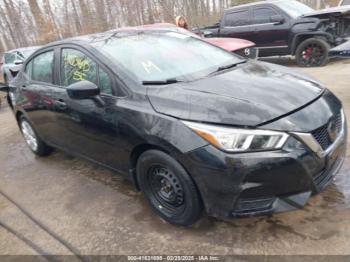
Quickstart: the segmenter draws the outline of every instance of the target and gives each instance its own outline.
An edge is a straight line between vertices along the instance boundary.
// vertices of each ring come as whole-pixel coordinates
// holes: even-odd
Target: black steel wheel
[[[298,65],[304,67],[318,67],[323,66],[328,63],[330,46],[325,40],[316,38],[312,38],[306,40],[299,45],[296,51],[296,60]]]
[[[167,154],[157,150],[148,150],[139,157],[137,165],[137,174],[138,182],[142,191],[153,209],[164,219],[170,223],[178,225],[190,225],[194,223],[201,217],[202,205],[200,197],[196,187],[191,178],[179,163]]]
[[[167,167],[155,165],[148,170],[147,179],[147,185],[152,194],[163,207],[165,212],[171,215],[175,214],[184,208],[184,195],[182,186],[179,180]]]

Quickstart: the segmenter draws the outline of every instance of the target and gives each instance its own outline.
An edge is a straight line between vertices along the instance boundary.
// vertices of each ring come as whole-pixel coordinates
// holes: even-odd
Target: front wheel
[[[19,125],[25,141],[28,146],[32,151],[34,153],[39,156],[45,156],[49,155],[52,151],[52,148],[45,143],[37,134],[32,125],[23,115],[20,119],[20,121]]]
[[[299,66],[304,67],[318,67],[323,66],[327,64],[329,58],[329,54],[330,46],[325,40],[316,38],[311,38],[302,42],[298,47],[296,51],[296,61]]]
[[[172,224],[186,226],[188,226],[196,222],[200,218],[202,211],[202,204],[200,196],[194,183],[191,178],[181,165],[177,161],[167,154],[157,150],[149,150],[142,154],[139,158],[137,165],[137,177],[141,189],[151,206],[163,219]]]

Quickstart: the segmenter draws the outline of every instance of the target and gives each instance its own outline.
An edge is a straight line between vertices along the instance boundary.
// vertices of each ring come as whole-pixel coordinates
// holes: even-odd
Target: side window
[[[255,24],[259,24],[270,23],[270,18],[275,15],[277,15],[277,12],[270,8],[258,8],[254,9],[254,19],[253,23]]]
[[[61,84],[64,86],[68,86],[74,83],[85,80],[98,84],[97,77],[97,64],[83,53],[74,49],[66,48],[62,49],[61,60]]]
[[[54,53],[53,51],[50,51],[40,54],[33,59],[32,72],[32,80],[49,83],[53,83],[53,67]]]
[[[8,64],[13,64],[16,58],[16,55],[13,53],[6,53],[5,56],[5,63]]]
[[[109,76],[103,69],[99,67],[99,87],[101,91],[101,93],[105,94],[112,95],[112,84],[111,80]]]
[[[33,59],[28,63],[27,64],[25,70],[26,75],[30,78],[32,78],[33,66]]]
[[[225,16],[225,26],[231,27],[238,26],[249,25],[249,11],[247,10],[241,10],[243,11],[239,11],[231,13],[227,13]]]

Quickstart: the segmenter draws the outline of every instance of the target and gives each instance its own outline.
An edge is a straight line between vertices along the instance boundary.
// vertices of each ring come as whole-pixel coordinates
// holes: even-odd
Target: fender
[[[324,37],[326,38],[328,42],[333,43],[334,41],[334,36],[330,34],[323,31],[318,31],[314,32],[304,32],[295,34],[291,41],[291,54],[294,55],[295,55],[296,50],[299,43],[299,39],[306,37],[305,38],[305,39],[315,37]]]

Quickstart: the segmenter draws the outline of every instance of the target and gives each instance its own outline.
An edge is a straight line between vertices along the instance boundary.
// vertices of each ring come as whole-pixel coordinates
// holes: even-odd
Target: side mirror
[[[271,22],[277,24],[283,24],[285,20],[283,16],[281,15],[273,15],[275,16],[271,16],[270,19]]]
[[[68,94],[70,98],[78,100],[94,98],[100,94],[100,89],[93,83],[89,81],[82,81],[69,85],[66,89]]]
[[[22,65],[23,63],[23,61],[18,59],[19,60],[15,60],[14,63],[16,65]]]

